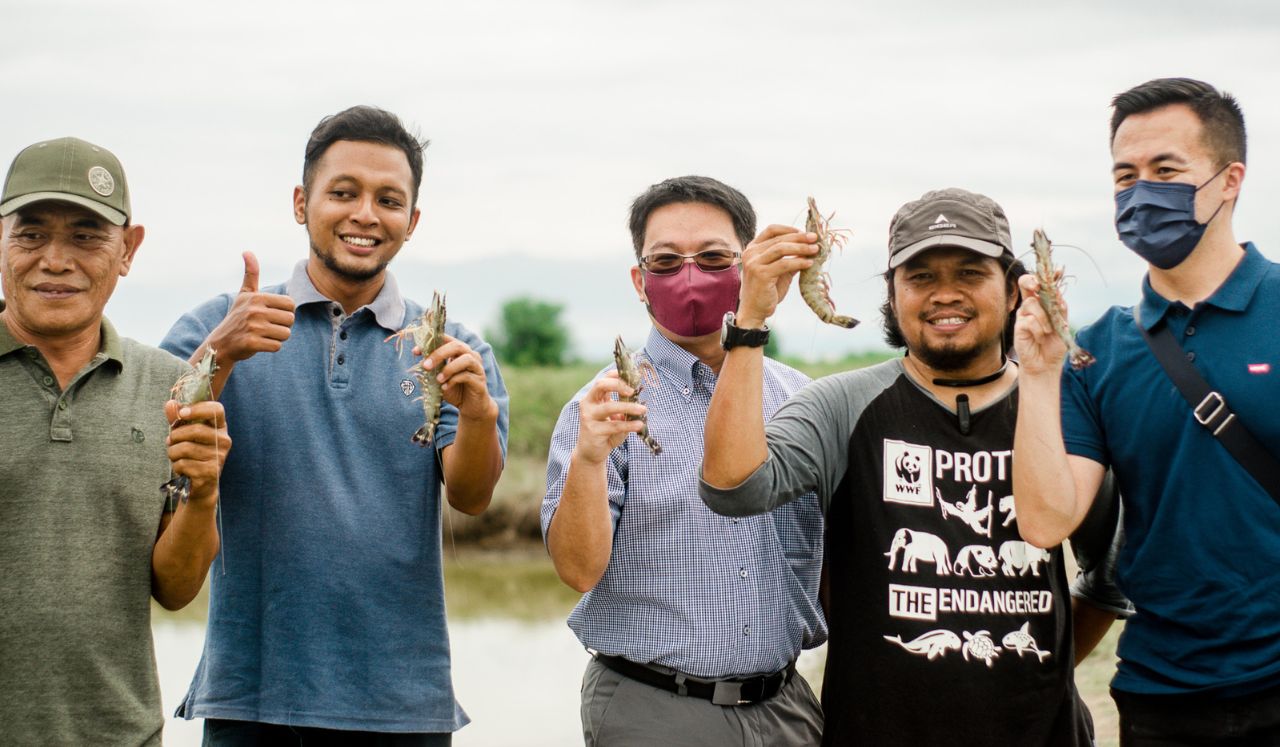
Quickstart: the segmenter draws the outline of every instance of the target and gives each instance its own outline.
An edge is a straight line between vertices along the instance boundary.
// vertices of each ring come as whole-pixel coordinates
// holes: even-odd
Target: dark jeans
[[[1111,690],[1120,718],[1120,747],[1280,747],[1280,686],[1265,691],[1235,698],[1211,699],[1202,696],[1164,695],[1143,695]]]
[[[244,721],[217,719],[206,719],[204,723],[203,747],[273,747],[277,746],[320,747],[450,747],[452,733],[396,733],[345,731],[310,727],[301,727]]]

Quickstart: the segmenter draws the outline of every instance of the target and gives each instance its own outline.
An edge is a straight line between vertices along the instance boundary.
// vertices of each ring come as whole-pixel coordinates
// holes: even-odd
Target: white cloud
[[[1263,1],[1212,5],[1163,2],[1040,4],[788,2],[633,3],[562,0],[535,3],[319,2],[189,4],[136,1],[47,3],[8,9],[0,72],[6,79],[0,148],[4,158],[40,138],[74,133],[116,150],[129,173],[138,218],[150,232],[133,274],[119,289],[109,313],[138,322],[137,337],[153,340],[193,301],[236,286],[243,249],[257,251],[269,276],[281,277],[306,248],[289,208],[307,134],[320,117],[355,103],[375,103],[396,112],[432,139],[422,193],[423,222],[399,264],[447,265],[517,253],[594,268],[631,250],[624,223],[629,200],[651,183],[680,173],[704,173],[738,186],[754,200],[762,223],[795,221],[808,193],[855,233],[846,252],[832,267],[835,300],[865,323],[855,331],[813,330],[802,309],[779,314],[788,349],[819,352],[880,346],[876,313],[889,217],[900,204],[940,186],[962,186],[991,194],[1009,211],[1018,244],[1041,224],[1055,239],[1084,247],[1102,267],[1106,285],[1083,257],[1060,255],[1078,280],[1068,291],[1077,320],[1093,318],[1108,305],[1133,299],[1142,266],[1113,239],[1106,141],[1109,96],[1149,77],[1184,74],[1209,80],[1240,96],[1253,136],[1248,184],[1236,219],[1237,233],[1280,257],[1280,240],[1266,210],[1280,199],[1280,102],[1271,93],[1279,71],[1280,11]],[[573,304],[583,282],[630,294],[625,272],[602,274],[529,289]],[[607,296],[594,308],[574,309],[577,319],[609,319]],[[595,332],[581,342],[589,355],[612,336]]]

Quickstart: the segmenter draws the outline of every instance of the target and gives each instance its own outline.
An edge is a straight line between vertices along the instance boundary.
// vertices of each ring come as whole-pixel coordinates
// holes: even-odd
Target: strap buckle
[[[1212,430],[1215,437],[1236,417],[1228,409],[1224,399],[1217,391],[1210,391],[1193,410],[1193,415],[1198,423]],[[1226,418],[1215,427],[1211,424],[1225,412]]]

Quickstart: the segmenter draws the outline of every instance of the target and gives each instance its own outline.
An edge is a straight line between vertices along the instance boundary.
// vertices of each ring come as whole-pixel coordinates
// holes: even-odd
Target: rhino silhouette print
[[[999,553],[1002,573],[1007,576],[1024,576],[1030,571],[1032,575],[1038,577],[1040,573],[1039,567],[1041,563],[1046,563],[1050,557],[1049,552],[1021,541],[1014,540],[1005,542],[1000,546]]]

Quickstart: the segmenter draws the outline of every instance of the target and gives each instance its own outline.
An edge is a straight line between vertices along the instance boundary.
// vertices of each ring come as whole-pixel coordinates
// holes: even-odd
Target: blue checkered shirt
[[[648,429],[664,450],[657,457],[634,435],[612,451],[607,464],[608,499],[614,527],[612,554],[603,578],[581,600],[569,617],[568,624],[586,648],[640,662],[660,664],[700,678],[721,678],[776,671],[788,665],[802,650],[823,643],[827,633],[817,597],[823,547],[821,507],[813,493],[764,515],[739,519],[720,516],[709,510],[699,497],[698,485],[703,453],[703,426],[716,381],[715,373],[691,354],[669,341],[654,329],[641,353],[655,366],[659,382],[646,384],[640,398],[648,407]],[[552,438],[541,519],[544,537],[560,501],[579,426],[579,401],[590,385],[563,408]],[[766,358],[764,372],[764,413],[767,418],[809,379],[804,374]]]

